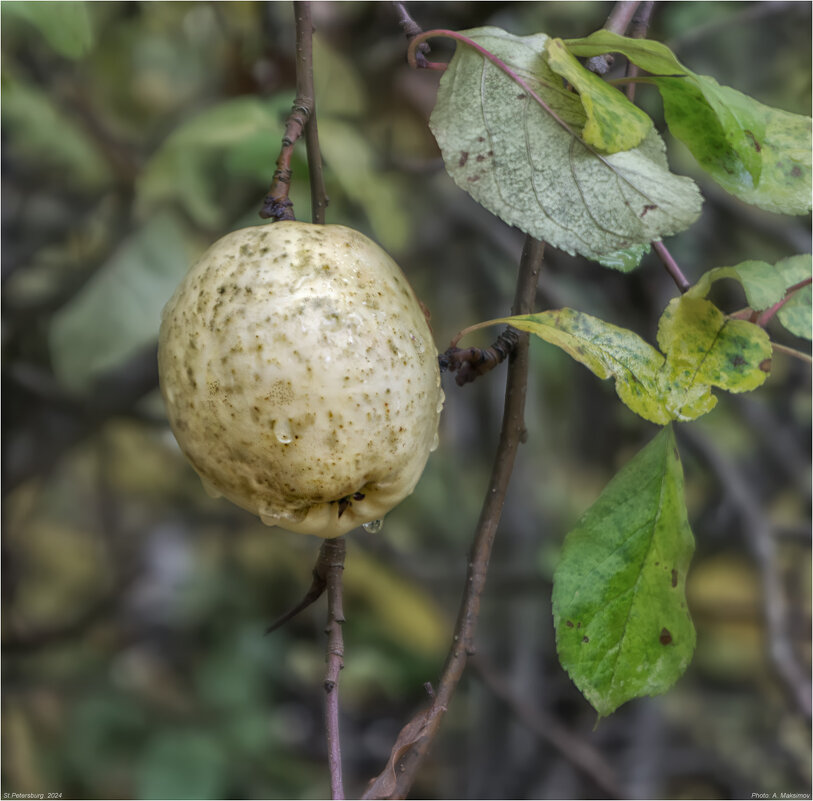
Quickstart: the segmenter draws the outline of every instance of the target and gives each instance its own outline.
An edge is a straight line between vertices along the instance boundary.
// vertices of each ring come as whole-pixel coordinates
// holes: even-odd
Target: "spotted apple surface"
[[[219,239],[189,271],[164,310],[159,339],[159,371],[162,391],[174,436],[211,495],[221,495],[259,516],[266,524],[325,537],[339,536],[362,524],[378,520],[412,492],[437,441],[438,422],[443,400],[436,350],[424,313],[400,268],[376,243],[345,226],[279,222],[238,230]]]

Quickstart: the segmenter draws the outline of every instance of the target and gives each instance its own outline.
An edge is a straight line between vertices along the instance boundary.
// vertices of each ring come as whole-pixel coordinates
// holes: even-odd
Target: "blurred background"
[[[168,430],[157,386],[155,351],[161,309],[190,262],[223,233],[253,223],[272,176],[295,81],[293,13],[289,3],[6,3],[2,5],[3,752],[2,791],[62,794],[61,798],[325,798],[329,792],[322,719],[325,608],[322,601],[269,637],[263,629],[306,590],[320,541],[270,528],[225,501],[208,499]],[[657,430],[619,403],[612,389],[551,346],[535,342],[527,412],[528,441],[521,449],[491,564],[478,634],[479,663],[466,674],[415,788],[413,798],[742,798],[757,792],[810,792],[809,676],[810,672],[810,367],[777,353],[765,387],[746,396],[723,396],[713,413],[678,431],[697,549],[687,587],[699,643],[689,671],[666,696],[630,702],[601,723],[557,663],[549,601],[552,574],[564,535],[612,476]],[[439,75],[405,65],[405,41],[391,4],[382,2],[313,3],[318,121],[330,198],[327,221],[355,226],[391,251],[430,310],[439,349],[463,326],[508,313],[523,236],[484,211],[450,182],[427,126]],[[345,668],[340,679],[347,797],[355,797],[383,767],[398,731],[439,677],[464,581],[467,553],[490,469],[502,411],[504,366],[461,390],[447,375],[440,444],[414,494],[388,516],[381,534],[351,533],[345,577]],[[668,43],[690,68],[790,112],[811,113],[810,3],[656,3],[650,35]],[[702,219],[667,245],[692,281],[711,267],[810,251],[810,219],[780,217],[738,203],[704,179],[680,145],[668,140],[673,170],[696,177],[706,198]],[[657,319],[676,289],[653,255],[626,277],[549,248],[537,308],[571,306],[627,327],[654,343]],[[435,2],[407,4],[423,29],[497,25],[517,34],[585,35],[604,24],[611,2]],[[293,198],[298,219],[310,219],[303,144],[294,159]],[[717,300],[730,311],[746,304],[738,287],[722,281]],[[636,99],[662,124],[657,91],[641,86]],[[778,328],[771,334],[792,348],[810,349]],[[439,40],[432,57],[446,59],[452,50]]]

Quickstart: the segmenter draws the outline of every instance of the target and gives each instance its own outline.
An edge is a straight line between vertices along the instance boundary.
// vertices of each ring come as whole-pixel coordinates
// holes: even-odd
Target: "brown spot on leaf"
[[[481,175],[474,175],[476,176],[471,176],[467,178],[468,182],[475,182],[480,179]]]
[[[673,588],[677,587],[678,581],[678,573],[676,569],[672,569],[671,574],[671,585]]]
[[[761,145],[757,140],[753,132],[745,128],[742,132],[750,138],[753,146],[757,153],[761,152]]]
[[[589,637],[585,635],[582,640],[583,643],[589,643]]]
[[[569,628],[573,628],[574,626],[573,622],[569,620],[566,621],[566,626]]]
[[[664,627],[661,631],[659,638],[660,643],[665,646],[671,644],[673,640],[672,636],[668,629]]]
[[[485,141],[484,137],[480,136],[478,136],[477,139],[477,141],[482,143],[483,142]]]
[[[791,176],[795,178],[797,178],[801,176],[802,172],[801,168],[797,165],[795,165],[791,170]]]
[[[522,100],[526,99],[526,95],[524,94],[518,94],[515,99]]]
[[[466,151],[462,151],[459,159],[458,166],[462,168],[466,163],[470,154]]]
[[[643,209],[643,210],[639,216],[642,218],[646,215],[648,211],[658,209],[657,205],[651,204],[646,204]]]
[[[485,160],[486,158],[486,156],[482,154],[478,154],[476,157],[476,161],[479,162],[481,162]]]
[[[735,367],[739,367],[747,363],[745,359],[741,354],[737,354],[732,356],[730,360],[731,364]]]
[[[760,362],[759,367],[760,370],[766,373],[769,373],[771,369],[771,359],[767,358]]]

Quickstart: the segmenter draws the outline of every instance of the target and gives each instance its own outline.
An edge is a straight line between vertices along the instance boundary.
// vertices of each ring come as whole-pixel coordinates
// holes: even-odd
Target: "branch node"
[[[519,334],[517,330],[509,327],[499,335],[497,339],[490,347],[483,349],[474,347],[463,349],[452,346],[439,356],[439,367],[442,372],[457,372],[455,379],[458,386],[462,386],[473,381],[496,367],[513,353],[519,340]]]

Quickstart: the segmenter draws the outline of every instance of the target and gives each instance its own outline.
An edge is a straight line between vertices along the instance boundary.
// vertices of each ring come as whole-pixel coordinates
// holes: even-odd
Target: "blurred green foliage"
[[[207,498],[168,431],[156,386],[154,350],[162,306],[188,262],[227,230],[260,222],[256,214],[273,172],[285,117],[295,94],[293,15],[288,3],[6,3],[2,3],[3,269],[3,792],[61,792],[63,798],[321,798],[328,793],[321,705],[324,659],[323,606],[310,609],[268,638],[263,628],[304,594],[319,542],[269,528],[225,502]],[[694,664],[669,696],[628,705],[593,731],[594,715],[556,662],[549,602],[550,582],[562,537],[615,473],[654,431],[616,401],[613,391],[551,346],[533,347],[527,443],[520,451],[484,597],[478,648],[501,671],[526,706],[553,716],[614,764],[625,794],[646,797],[737,797],[750,792],[810,789],[809,728],[772,665],[763,614],[762,563],[745,536],[741,511],[703,453],[680,440],[697,553],[686,587],[699,638]],[[315,3],[317,103],[330,199],[327,220],[357,227],[390,249],[429,308],[440,349],[462,326],[508,314],[522,238],[467,199],[445,174],[427,126],[438,75],[411,72],[404,62],[405,42],[389,3]],[[466,552],[488,476],[502,408],[501,370],[462,390],[449,381],[440,443],[415,493],[389,516],[381,535],[356,532],[348,543],[342,718],[347,793],[356,794],[382,768],[399,729],[440,673],[465,572]],[[700,441],[724,453],[771,523],[793,651],[804,666],[810,661],[810,369],[777,353],[769,382],[749,398],[727,398],[695,428]],[[649,35],[667,42],[685,65],[781,109],[810,112],[810,6],[802,3],[672,3],[658,4]],[[589,797],[596,785],[551,743],[534,738],[474,676],[462,686],[415,792],[416,797]],[[757,258],[770,263],[810,248],[808,219],[780,217],[744,206],[714,189],[671,142],[673,168],[697,178],[707,195],[702,217],[669,246],[692,281],[711,268]],[[658,317],[676,291],[652,255],[630,276],[548,250],[538,308],[575,307],[654,339]],[[498,25],[519,35],[584,36],[604,24],[610,3],[411,3],[422,28]],[[299,218],[308,218],[307,166],[297,148],[292,195]],[[717,282],[711,293],[730,310],[745,304],[734,282]],[[657,117],[658,97],[640,90],[641,103]],[[805,345],[777,327],[772,336],[796,348]]]

